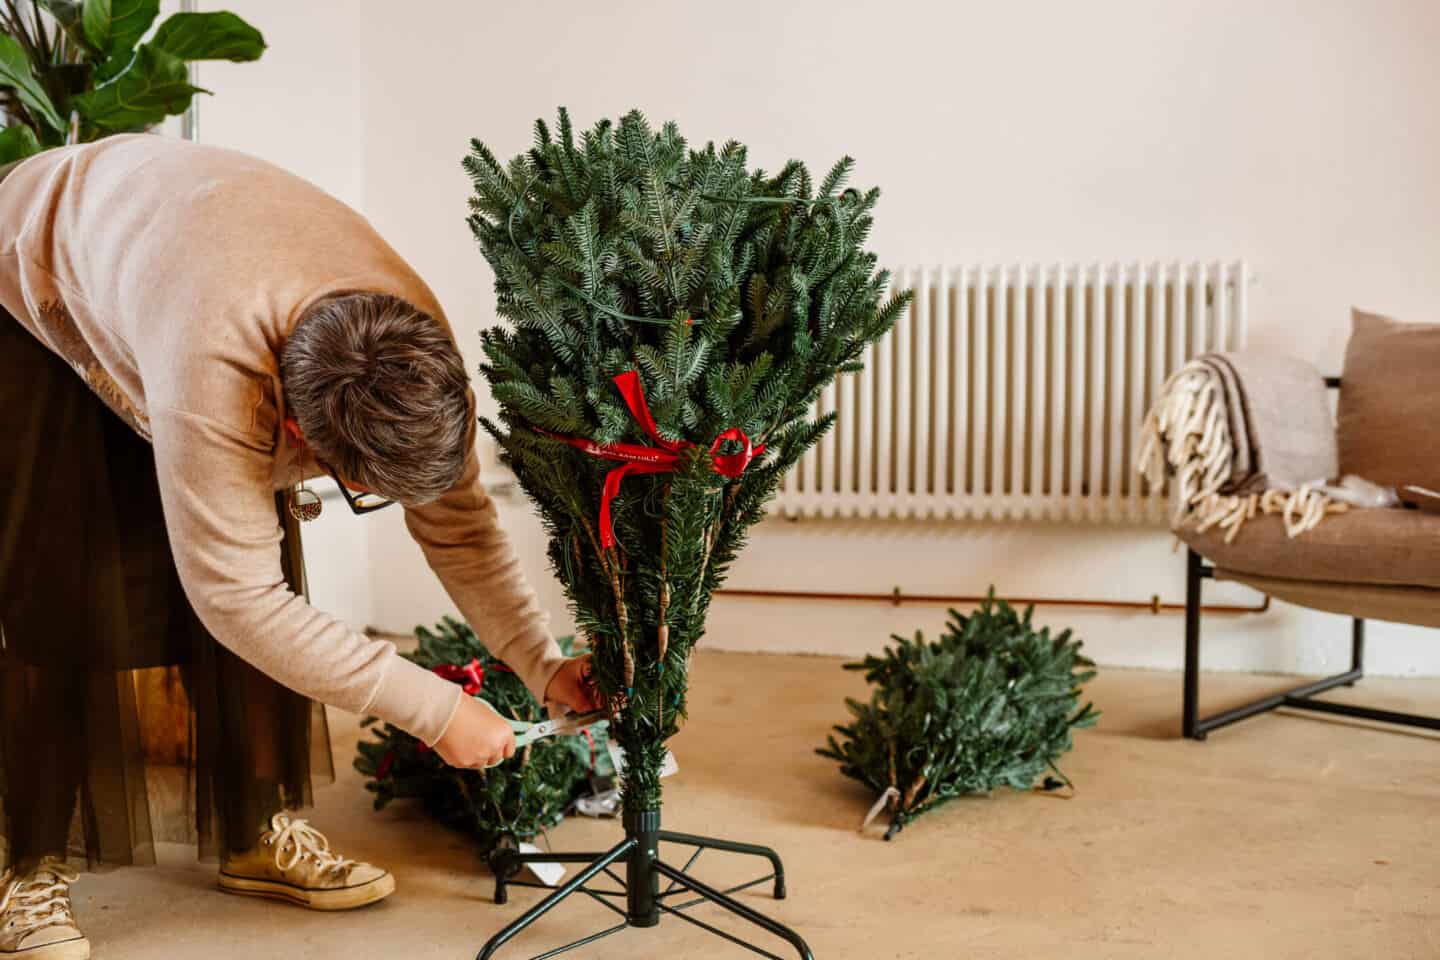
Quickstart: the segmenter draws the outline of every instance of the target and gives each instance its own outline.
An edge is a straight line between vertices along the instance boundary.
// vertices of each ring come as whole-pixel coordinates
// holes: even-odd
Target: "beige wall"
[[[873,244],[887,263],[1245,257],[1259,278],[1251,294],[1252,340],[1338,369],[1351,302],[1417,319],[1440,319],[1440,62],[1433,56],[1440,6],[1431,0],[1263,3],[1208,0],[1061,2],[733,2],[717,17],[713,5],[684,2],[486,4],[432,0],[401,17],[392,3],[237,0],[229,5],[264,29],[273,46],[260,66],[207,65],[203,80],[220,94],[202,115],[202,137],[264,154],[357,204],[434,285],[473,364],[479,329],[493,322],[489,272],[463,224],[468,186],[457,165],[473,135],[507,155],[528,146],[532,119],[565,102],[580,124],[638,105],[655,119],[677,118],[692,137],[741,138],[767,167],[795,155],[823,167],[845,151],[859,158],[859,181],[885,188]],[[735,570],[732,585],[976,593],[994,583],[1007,594],[1182,599],[1181,560],[1163,533],[1103,526],[766,522]],[[353,617],[400,629],[449,609],[394,517],[340,525],[334,521],[311,553],[324,564],[318,599]],[[857,652],[880,645],[888,633],[938,625],[941,610],[719,601],[708,642],[720,646]],[[1347,652],[1343,622],[1283,608],[1261,618],[1213,622],[1206,664],[1227,668],[1313,671],[1338,667]],[[1074,625],[1103,664],[1179,665],[1179,618],[1041,611],[1042,619]],[[1376,672],[1440,672],[1440,644],[1421,631],[1376,625],[1370,660]],[[564,604],[543,571],[538,529],[521,503],[510,507],[519,540],[561,622]]]

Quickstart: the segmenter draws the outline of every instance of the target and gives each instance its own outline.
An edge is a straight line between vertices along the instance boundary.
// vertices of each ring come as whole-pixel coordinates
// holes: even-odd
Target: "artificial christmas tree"
[[[548,527],[550,557],[594,654],[594,679],[611,715],[611,732],[628,759],[623,788],[628,847],[612,858],[629,857],[627,922],[651,926],[662,908],[653,889],[659,872],[704,897],[716,892],[656,859],[659,832],[660,770],[666,743],[685,716],[691,650],[703,634],[710,598],[783,475],[831,424],[808,416],[821,389],[840,372],[857,369],[865,346],[887,330],[909,302],[909,293],[887,295],[888,276],[864,248],[878,191],[843,189],[853,161],[843,158],[817,186],[804,165],[793,160],[773,175],[747,169],[746,148],[737,142],[691,150],[672,122],[655,131],[637,111],[576,136],[563,108],[555,133],[537,121],[534,147],[505,166],[478,140],[465,164],[475,184],[470,224],[495,274],[499,314],[510,324],[484,332],[485,373],[500,407],[498,421],[484,423]],[[753,912],[734,902],[716,901],[742,915]],[[798,936],[774,929],[808,955]],[[768,849],[720,845],[772,857]]]

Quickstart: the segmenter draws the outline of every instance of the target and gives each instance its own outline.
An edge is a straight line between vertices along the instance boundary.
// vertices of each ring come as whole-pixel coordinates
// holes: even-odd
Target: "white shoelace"
[[[322,872],[341,873],[357,863],[353,859],[343,858],[331,851],[328,839],[302,819],[291,819],[288,814],[281,812],[274,815],[271,821],[271,830],[262,835],[261,840],[266,846],[275,846],[275,862],[278,869],[287,871],[308,858]]]
[[[0,876],[0,917],[3,921],[3,929],[8,932],[19,930],[23,933],[30,933],[49,926],[74,924],[68,886],[78,879],[78,872],[57,862],[46,862],[27,875],[16,876],[10,872]]]

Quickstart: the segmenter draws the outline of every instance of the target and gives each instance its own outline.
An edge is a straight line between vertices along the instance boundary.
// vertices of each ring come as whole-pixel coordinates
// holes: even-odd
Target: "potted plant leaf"
[[[159,13],[159,0],[0,0],[0,164],[10,163],[50,147],[95,140],[112,134],[147,130],[167,117],[185,112],[195,94],[209,92],[191,85],[187,63],[198,60],[254,61],[266,49],[262,34],[238,16],[226,11],[173,14],[151,32]]]

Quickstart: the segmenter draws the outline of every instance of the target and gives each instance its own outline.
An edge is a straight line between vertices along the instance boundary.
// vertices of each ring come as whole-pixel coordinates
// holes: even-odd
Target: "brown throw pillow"
[[[1411,324],[1353,309],[1352,333],[1347,347],[1339,399],[1338,438],[1341,471],[1390,487],[1414,484],[1440,490],[1440,324]]]

